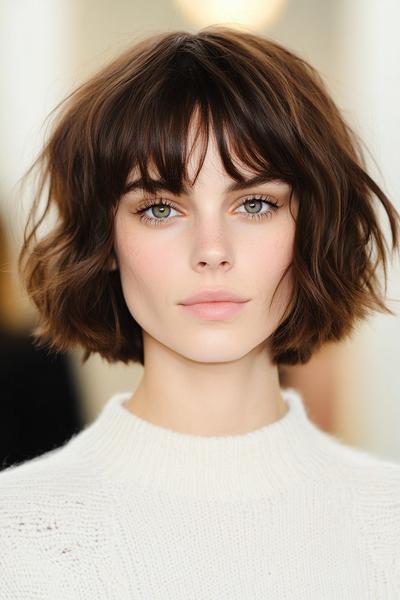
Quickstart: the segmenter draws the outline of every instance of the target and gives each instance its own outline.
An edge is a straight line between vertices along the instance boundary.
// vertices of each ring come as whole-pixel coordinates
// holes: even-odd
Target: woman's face
[[[213,134],[210,139],[205,160],[194,186],[184,195],[177,197],[167,191],[160,192],[150,201],[155,204],[165,200],[174,206],[148,208],[141,214],[135,212],[143,206],[144,194],[139,188],[121,197],[115,219],[114,249],[118,264],[123,292],[129,311],[143,330],[144,345],[148,336],[152,336],[152,340],[189,359],[202,362],[222,362],[236,360],[265,342],[278,326],[292,293],[291,270],[285,277],[270,309],[271,299],[282,273],[292,261],[295,224],[289,210],[289,185],[281,181],[252,185],[242,190],[230,192],[228,188],[235,182],[224,172]],[[212,320],[195,315],[180,305],[182,301],[205,288],[225,288],[249,300],[236,315]],[[197,166],[199,148],[195,147],[189,167],[189,176],[191,181]],[[129,181],[137,180],[138,172],[132,171]],[[248,178],[253,174],[241,167],[242,174]],[[293,207],[295,218],[297,213],[297,199],[294,197]],[[269,205],[263,198],[277,203],[277,209]],[[140,218],[154,218],[155,224]]]

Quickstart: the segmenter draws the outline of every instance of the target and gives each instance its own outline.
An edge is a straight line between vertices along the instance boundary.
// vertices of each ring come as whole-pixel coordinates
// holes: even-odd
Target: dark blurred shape
[[[73,371],[70,354],[50,353],[47,349],[35,346],[30,327],[22,317],[12,277],[13,270],[4,222],[0,219],[0,470],[12,465],[35,457],[62,444],[83,427],[83,420],[81,412],[82,405]]]
[[[74,378],[70,356],[66,354],[51,354],[46,350],[35,347],[29,332],[1,330],[0,335],[0,471],[10,465],[32,458],[61,445],[84,426],[80,407],[82,406]]]

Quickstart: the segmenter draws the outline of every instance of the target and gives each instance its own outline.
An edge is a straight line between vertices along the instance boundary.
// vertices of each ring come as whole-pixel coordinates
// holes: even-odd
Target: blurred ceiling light
[[[213,24],[221,23],[228,24],[235,24],[258,29],[271,25],[279,16],[286,4],[288,0],[201,0],[199,3],[192,0],[175,0],[175,4],[187,20],[197,26],[204,27]]]

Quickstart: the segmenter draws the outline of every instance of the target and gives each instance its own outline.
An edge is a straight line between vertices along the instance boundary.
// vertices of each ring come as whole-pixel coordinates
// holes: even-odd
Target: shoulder
[[[63,534],[79,529],[85,522],[99,519],[99,512],[106,510],[104,499],[110,496],[102,479],[95,469],[89,469],[79,464],[79,458],[69,451],[69,445],[67,444],[59,448],[49,451],[38,457],[7,468],[0,473],[0,536],[2,545],[21,548],[30,540],[36,543],[42,538],[44,542],[51,535],[57,535],[62,538]]]
[[[327,470],[327,478],[344,489],[356,500],[359,507],[375,506],[380,509],[394,502],[400,512],[400,462],[386,458],[363,448],[348,445],[339,438],[329,433],[319,430],[318,435],[320,442],[324,447],[328,457],[329,466]]]
[[[23,498],[25,491],[27,496],[34,490],[36,494],[44,493],[46,489],[55,489],[57,483],[61,483],[66,473],[70,475],[75,471],[76,465],[75,461],[69,459],[69,441],[62,446],[49,450],[34,458],[8,466],[0,472],[0,498],[2,504],[10,495],[17,494]]]
[[[45,597],[59,598],[74,595],[74,590],[65,591],[66,581],[72,586],[76,577],[86,577],[98,568],[90,561],[99,547],[105,547],[114,529],[113,490],[94,469],[82,466],[77,455],[68,451],[68,445],[25,462],[8,468],[0,472],[0,544],[1,548],[0,573],[0,598],[11,598]]]
[[[50,498],[54,500],[61,496],[68,497],[75,496],[93,489],[100,489],[102,484],[102,478],[99,470],[96,466],[95,459],[91,462],[81,460],[78,452],[74,451],[74,443],[81,436],[82,432],[72,436],[69,441],[32,459],[19,463],[11,465],[0,471],[0,506],[4,507],[6,503],[11,501],[17,504],[25,504],[29,501],[36,505]]]
[[[386,533],[389,537],[393,535],[397,536],[397,540],[400,544],[400,463],[394,461],[361,449],[349,448],[347,452],[347,460],[336,466],[337,473],[356,503],[357,509],[365,524],[383,531],[387,529]]]
[[[384,489],[387,497],[396,496],[400,491],[400,462],[386,458],[366,449],[348,445],[339,438],[319,430],[320,435],[330,452],[331,472],[353,493],[360,495],[367,494],[369,498],[380,490]]]
[[[326,474],[332,486],[336,489],[341,491],[346,502],[346,508],[354,521],[372,558],[389,580],[398,584],[400,594],[400,463],[383,457],[366,450],[346,445],[339,439],[328,436],[331,454],[331,462]]]

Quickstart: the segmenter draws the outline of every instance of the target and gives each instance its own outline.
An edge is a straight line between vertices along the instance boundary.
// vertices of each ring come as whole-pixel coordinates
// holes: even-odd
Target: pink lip
[[[219,302],[246,302],[248,299],[242,297],[233,292],[228,291],[230,290],[218,289],[204,289],[183,301],[181,304],[187,305],[191,305],[200,303]]]
[[[221,320],[233,316],[241,311],[247,302],[248,301],[236,302],[227,301],[229,302],[220,301],[218,302],[204,302],[187,305],[182,305],[183,309],[198,317],[211,320]]]

